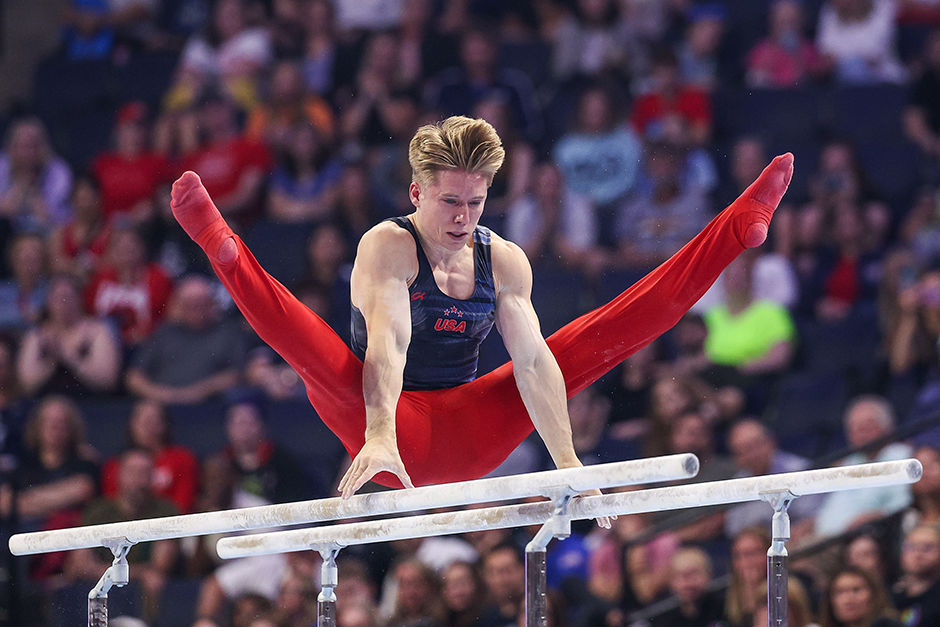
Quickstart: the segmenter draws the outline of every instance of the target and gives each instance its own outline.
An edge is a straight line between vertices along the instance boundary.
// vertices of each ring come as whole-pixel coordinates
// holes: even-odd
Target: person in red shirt
[[[107,265],[93,276],[85,292],[86,309],[96,315],[113,318],[119,326],[123,342],[127,346],[138,345],[151,334],[158,322],[162,319],[172,288],[172,281],[157,263],[147,262],[144,242],[139,233],[130,225],[114,226],[107,253]]]
[[[138,223],[151,217],[154,207],[153,198],[158,187],[170,179],[171,171],[169,159],[149,149],[147,115],[145,104],[138,102],[125,104],[117,115],[115,134],[115,150],[97,155],[92,164],[91,169],[100,186],[104,216],[109,220],[117,216],[126,216]]]
[[[55,273],[72,274],[84,280],[100,266],[107,250],[111,232],[110,224],[104,219],[101,204],[100,186],[93,177],[85,175],[76,178],[72,189],[72,219],[66,224],[55,228],[50,236],[49,245],[49,253],[51,269]]]
[[[670,116],[678,116],[689,129],[691,147],[703,147],[708,144],[712,129],[712,113],[711,102],[706,92],[683,83],[679,69],[679,64],[674,52],[667,48],[658,52],[653,61],[651,90],[638,98],[633,105],[630,121],[638,133],[647,139],[658,140],[663,139]]]
[[[204,101],[199,114],[201,129],[205,132],[204,142],[184,158],[184,169],[198,173],[207,189],[214,199],[223,216],[248,221],[259,207],[263,183],[272,166],[272,159],[265,145],[240,134],[232,105],[221,97],[209,96]]]
[[[181,513],[193,513],[199,486],[199,464],[195,455],[187,448],[173,444],[169,416],[165,407],[156,401],[141,400],[136,403],[131,410],[127,426],[127,449],[137,448],[146,450],[152,455],[154,464],[153,483],[154,495],[173,502]],[[119,491],[118,478],[122,455],[115,455],[108,459],[102,467],[102,496],[115,497]]]

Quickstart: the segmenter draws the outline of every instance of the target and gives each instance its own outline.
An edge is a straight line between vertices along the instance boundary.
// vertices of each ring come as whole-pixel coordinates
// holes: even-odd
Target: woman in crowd
[[[821,627],[901,627],[889,602],[887,590],[867,571],[854,567],[843,567],[832,579],[825,592],[820,618]]]
[[[24,336],[18,359],[18,372],[24,392],[30,395],[41,395],[51,393],[67,394],[75,398],[93,397],[113,393],[117,386],[121,360],[120,346],[115,336],[104,323],[84,313],[80,287],[74,276],[60,275],[50,282],[44,320]]]
[[[127,426],[127,448],[137,448],[145,450],[151,454],[154,465],[153,487],[155,496],[171,501],[182,514],[194,511],[199,485],[199,464],[194,454],[187,448],[173,444],[170,416],[165,406],[154,401],[140,400],[132,407]],[[118,475],[120,456],[112,456],[102,467],[102,492],[104,496],[114,496],[118,490]]]

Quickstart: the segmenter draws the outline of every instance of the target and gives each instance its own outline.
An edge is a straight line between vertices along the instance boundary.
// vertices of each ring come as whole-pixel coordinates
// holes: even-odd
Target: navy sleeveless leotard
[[[430,265],[413,224],[408,217],[396,217],[389,219],[411,233],[415,240],[419,265],[417,277],[409,287],[411,310],[412,332],[405,365],[403,383],[403,390],[431,390],[448,388],[472,381],[476,375],[480,345],[494,325],[496,296],[491,263],[491,232],[485,227],[477,226],[473,234],[474,249],[475,290],[471,297],[465,300],[453,298],[443,293],[437,285]],[[351,348],[360,359],[364,359],[367,340],[365,320],[360,311],[353,305],[351,325]]]

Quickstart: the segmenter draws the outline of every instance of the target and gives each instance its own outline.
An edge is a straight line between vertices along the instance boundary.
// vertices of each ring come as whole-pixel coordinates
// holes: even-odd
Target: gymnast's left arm
[[[531,419],[557,468],[582,467],[574,449],[567,407],[566,389],[562,372],[541,333],[538,319],[531,302],[532,273],[528,260],[518,245],[493,237],[492,260],[497,292],[496,323],[512,362],[514,375],[520,395]],[[598,519],[598,525],[610,527],[609,519]],[[591,495],[602,494],[598,489],[585,493]]]

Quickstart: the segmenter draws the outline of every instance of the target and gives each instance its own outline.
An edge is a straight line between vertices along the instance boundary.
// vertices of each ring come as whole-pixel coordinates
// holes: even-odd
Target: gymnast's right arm
[[[417,258],[412,237],[406,230],[387,222],[378,225],[365,234],[360,242],[351,278],[351,299],[365,320],[368,339],[363,368],[363,391],[366,413],[365,443],[338,486],[343,497],[348,498],[380,471],[394,472],[405,487],[414,487],[404,467],[398,450],[395,418],[398,401],[401,393],[406,356],[411,337],[411,318],[408,284],[417,274]]]

